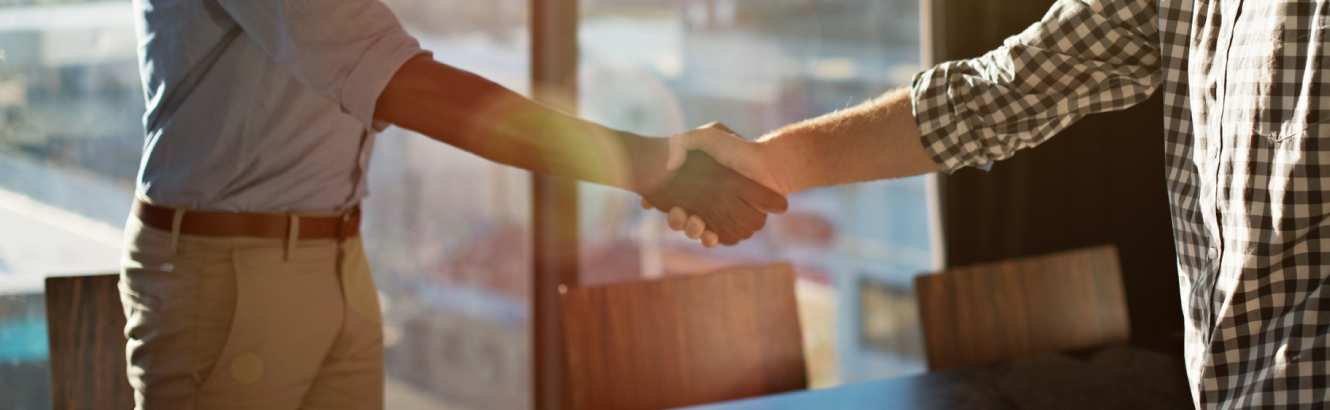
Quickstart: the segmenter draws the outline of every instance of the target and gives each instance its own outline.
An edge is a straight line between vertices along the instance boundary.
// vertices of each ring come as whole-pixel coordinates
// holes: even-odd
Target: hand
[[[671,230],[678,231],[683,231],[688,238],[698,240],[703,247],[708,248],[713,248],[719,245],[719,239],[716,233],[710,230],[705,230],[706,226],[700,217],[694,215],[690,215],[683,209],[679,207],[673,207],[667,214],[667,224]],[[644,199],[640,202],[644,210],[652,210],[653,206]]]
[[[786,195],[790,191],[784,187],[789,185],[779,182],[761,149],[760,144],[747,141],[722,124],[714,122],[690,131],[672,136],[670,140],[667,168],[676,169],[692,159],[689,150],[700,150],[707,153],[723,165],[732,169],[782,195]],[[689,215],[685,208],[675,207],[668,211],[668,226],[675,231],[684,231],[685,235],[691,239],[699,240],[704,247],[715,247],[718,241],[717,234],[708,228],[703,219],[696,215]],[[651,209],[652,205],[644,199],[642,205],[644,209]]]
[[[721,123],[713,122],[689,131],[671,136],[669,140],[669,158],[666,165],[668,169],[676,169],[685,163],[690,150],[699,150],[708,154],[722,165],[732,169],[782,195],[787,195],[792,192],[791,185],[776,171],[780,168],[769,161],[770,157],[764,150],[764,145],[760,142],[749,142]]]
[[[692,214],[689,219],[695,218],[709,227],[711,241],[703,241],[704,246],[717,244],[732,245],[749,238],[765,224],[767,213],[785,211],[789,205],[784,197],[733,170],[724,167],[702,151],[687,152],[685,163],[674,171],[672,175],[657,188],[646,192],[642,192],[644,206],[651,206],[660,209],[688,209]],[[671,220],[675,220],[682,210],[671,212]],[[697,235],[694,240],[702,236],[700,230]]]

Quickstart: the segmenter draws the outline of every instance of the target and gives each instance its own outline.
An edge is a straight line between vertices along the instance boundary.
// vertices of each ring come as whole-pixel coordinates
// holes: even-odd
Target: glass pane
[[[582,0],[580,90],[581,114],[589,119],[646,135],[665,136],[717,120],[751,139],[784,125],[853,105],[909,82],[920,67],[919,0]],[[808,190],[791,196],[790,212],[770,218],[763,232],[736,247],[707,250],[665,226],[663,213],[641,211],[635,194],[588,184],[581,185],[582,282],[599,283],[709,271],[727,265],[791,261],[798,270],[797,289],[812,387],[905,374],[924,370],[916,312],[899,306],[913,306],[912,278],[916,273],[935,269],[929,179],[923,177]]]
[[[143,92],[139,81],[132,13],[129,1],[18,1],[0,2],[0,387],[0,408],[46,409],[51,407],[46,328],[42,278],[47,275],[109,273],[118,271],[123,225],[133,197],[133,183],[143,142]]]
[[[0,387],[0,409],[50,409],[42,276],[54,274],[117,272],[123,225],[133,197],[133,186],[143,142],[143,98],[135,52],[134,19],[129,1],[0,1]],[[388,405],[395,409],[529,408],[527,317],[529,222],[528,175],[496,165],[399,129],[390,129],[380,138],[371,169],[373,195],[366,205],[365,235],[385,307],[388,363]],[[527,90],[528,52],[524,1],[389,1],[402,21],[439,60],[482,74],[520,92]]]
[[[383,302],[386,330],[387,409],[509,409],[530,407],[530,356],[528,322],[530,275],[530,173],[501,166],[401,128],[389,128],[377,140],[369,176],[372,193],[364,206],[366,244]],[[402,22],[439,61],[482,75],[515,91],[527,93],[529,78],[529,44],[525,0],[385,0]]]

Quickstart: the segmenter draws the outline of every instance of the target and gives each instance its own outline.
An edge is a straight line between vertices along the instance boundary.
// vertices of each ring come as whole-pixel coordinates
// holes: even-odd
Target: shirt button
[[[1212,260],[1217,258],[1219,254],[1219,250],[1214,247],[1212,247],[1208,249],[1207,254],[1208,259],[1212,259]]]

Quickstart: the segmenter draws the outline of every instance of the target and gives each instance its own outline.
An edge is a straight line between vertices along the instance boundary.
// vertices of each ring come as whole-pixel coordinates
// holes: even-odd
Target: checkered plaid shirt
[[[916,120],[926,149],[944,171],[985,164],[1038,144],[1085,115],[1128,107],[1147,98],[1161,85],[1165,94],[1166,177],[1177,251],[1186,331],[1186,366],[1197,408],[1320,408],[1330,402],[1330,174],[1330,133],[1330,0],[1285,1],[1281,0],[1059,0],[1042,20],[980,58],[943,63],[916,76],[912,91]]]

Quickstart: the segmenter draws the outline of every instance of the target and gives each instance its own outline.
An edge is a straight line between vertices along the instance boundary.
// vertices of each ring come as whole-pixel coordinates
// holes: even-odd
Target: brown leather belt
[[[179,230],[180,234],[223,237],[232,237],[236,236],[284,239],[289,238],[290,215],[273,213],[236,213],[195,211],[189,210],[184,213]],[[358,234],[361,209],[357,206],[336,216],[300,216],[298,221],[299,239],[320,239],[335,238],[340,240],[352,237]],[[166,231],[172,231],[175,209],[156,206],[136,200],[132,212],[147,226]]]

